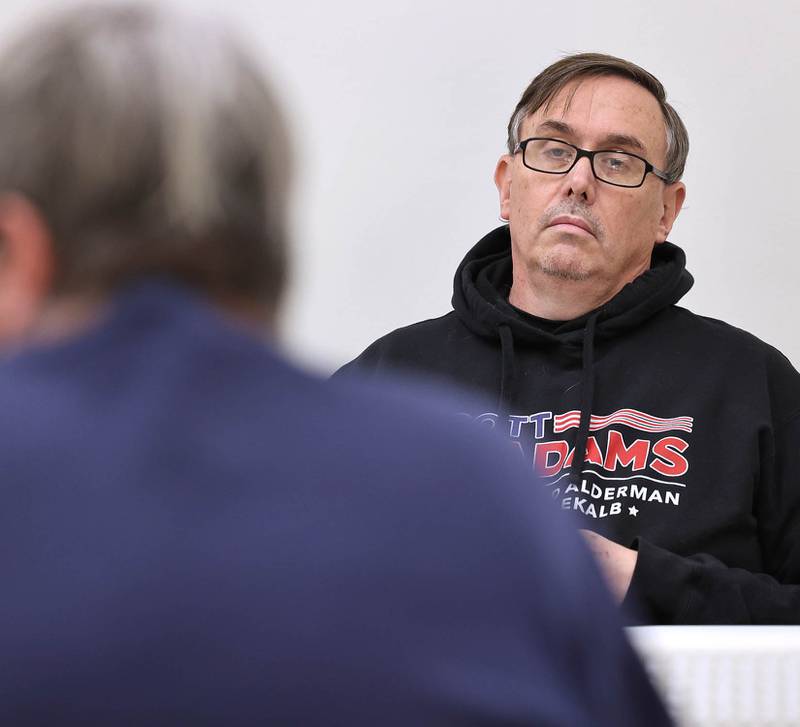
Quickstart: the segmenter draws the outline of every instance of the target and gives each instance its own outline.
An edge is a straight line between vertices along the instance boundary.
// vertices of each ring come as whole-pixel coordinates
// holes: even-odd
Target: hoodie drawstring
[[[584,328],[582,344],[582,363],[580,417],[578,430],[576,436],[572,463],[570,469],[570,481],[576,485],[580,484],[590,428],[594,394],[594,342],[598,312],[589,317]],[[515,375],[515,363],[513,335],[509,325],[501,324],[497,329],[501,344],[501,374],[500,391],[497,406],[498,414],[504,413],[512,396],[510,391]]]
[[[593,367],[595,330],[598,314],[594,313],[586,322],[582,345],[582,370],[580,420],[578,431],[576,437],[570,476],[571,482],[576,485],[580,485],[590,427],[591,414],[593,406],[594,390],[594,376]]]
[[[498,328],[498,332],[501,344],[501,375],[500,390],[497,407],[499,414],[504,412],[508,402],[511,398],[509,394],[509,390],[514,377],[514,349],[513,336],[509,325],[505,324],[501,324]]]

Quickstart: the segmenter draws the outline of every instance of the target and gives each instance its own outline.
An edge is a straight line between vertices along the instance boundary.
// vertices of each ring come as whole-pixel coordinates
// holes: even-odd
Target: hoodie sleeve
[[[667,624],[800,624],[800,585],[780,582],[771,576],[728,567],[711,556],[704,553],[682,558],[639,537],[638,542],[639,555],[630,591],[640,607],[645,608],[653,622]]]
[[[796,412],[771,432],[762,434],[760,478],[754,506],[757,518],[765,573],[756,573],[729,567],[711,555],[700,553],[684,557],[668,551],[641,537],[633,544],[639,553],[630,592],[649,613],[654,622],[673,624],[800,624],[800,446],[800,412]]]

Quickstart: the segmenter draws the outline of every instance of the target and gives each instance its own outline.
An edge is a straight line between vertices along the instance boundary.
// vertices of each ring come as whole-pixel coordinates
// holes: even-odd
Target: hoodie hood
[[[469,330],[477,335],[494,339],[501,338],[500,328],[507,326],[516,342],[544,345],[581,341],[588,318],[595,318],[594,340],[611,338],[637,326],[659,311],[677,302],[693,286],[693,278],[685,268],[685,256],[682,249],[667,241],[654,247],[650,269],[625,286],[616,296],[599,308],[550,330],[545,330],[518,313],[508,301],[512,278],[511,241],[508,224],[489,232],[471,249],[458,267],[454,281],[453,306],[459,318]]]

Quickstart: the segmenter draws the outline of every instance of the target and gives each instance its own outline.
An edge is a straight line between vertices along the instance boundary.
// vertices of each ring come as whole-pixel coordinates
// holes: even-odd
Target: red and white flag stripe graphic
[[[678,430],[692,433],[693,417],[683,416],[672,418],[664,418],[656,417],[634,409],[621,409],[605,416],[592,415],[590,422],[590,431],[597,431],[615,425],[624,425],[645,432],[663,432]],[[579,426],[580,420],[580,413],[578,409],[554,416],[554,432],[559,433]]]

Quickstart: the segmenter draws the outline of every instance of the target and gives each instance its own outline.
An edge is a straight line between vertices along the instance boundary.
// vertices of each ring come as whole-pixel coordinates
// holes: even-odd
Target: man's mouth
[[[576,228],[593,236],[596,236],[591,225],[584,219],[580,217],[568,215],[559,215],[551,220],[548,225],[548,227],[553,227],[557,226],[562,227],[567,231],[570,227],[574,233]]]

